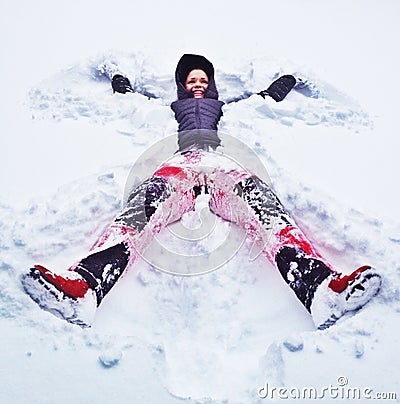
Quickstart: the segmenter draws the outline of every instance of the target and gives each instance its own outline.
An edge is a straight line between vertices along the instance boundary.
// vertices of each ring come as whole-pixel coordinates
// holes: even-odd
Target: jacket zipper
[[[200,110],[199,103],[199,99],[195,99],[196,104],[195,109],[195,113],[196,129],[200,129],[201,127]]]

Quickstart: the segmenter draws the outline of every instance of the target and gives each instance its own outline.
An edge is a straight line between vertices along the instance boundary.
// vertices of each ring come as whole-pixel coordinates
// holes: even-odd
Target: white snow
[[[3,5],[0,15],[1,51],[1,87],[0,306],[0,403],[254,403],[271,401],[271,390],[277,402],[345,401],[349,388],[367,389],[375,399],[377,393],[398,393],[388,402],[400,402],[399,366],[400,273],[399,166],[398,105],[400,60],[398,49],[400,2],[393,0],[319,2],[315,0],[271,2],[258,0],[241,3],[206,1],[200,3],[176,2],[62,2],[21,0]],[[155,270],[144,259],[136,262],[100,306],[93,328],[83,330],[39,309],[23,291],[18,277],[36,262],[61,272],[86,254],[96,238],[119,210],[131,165],[151,146],[172,134],[177,128],[168,104],[174,100],[173,72],[179,57],[186,52],[203,54],[215,64],[217,84],[222,98],[266,88],[276,73],[295,73],[315,83],[322,96],[316,100],[292,91],[282,104],[256,96],[225,107],[220,130],[245,142],[265,165],[279,197],[324,256],[345,274],[364,264],[374,265],[383,277],[383,289],[362,311],[323,331],[316,331],[308,314],[264,257],[251,258],[251,243],[246,242],[232,259],[215,271],[201,276],[181,277]],[[96,66],[106,61],[117,62],[125,74],[162,98],[149,100],[139,94],[113,95],[110,84],[96,73]],[[197,253],[212,247],[219,238],[238,235],[223,221],[215,218],[208,241],[201,239]],[[325,393],[325,400],[294,399],[292,394],[308,386]],[[166,228],[159,237],[178,252],[180,245],[173,232]],[[198,214],[185,217],[186,230],[205,218]],[[348,401],[367,402],[368,397]]]

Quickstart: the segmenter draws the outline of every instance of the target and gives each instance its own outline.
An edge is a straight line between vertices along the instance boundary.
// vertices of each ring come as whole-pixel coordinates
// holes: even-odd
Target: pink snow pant
[[[168,163],[158,169],[154,174],[133,190],[125,207],[98,240],[87,257],[71,269],[81,274],[96,292],[99,304],[125,270],[144,250],[165,226],[180,219],[187,212],[194,210],[196,197],[202,189],[210,194],[209,209],[217,215],[242,227],[260,250],[278,270],[304,306],[309,310],[315,290],[320,283],[335,272],[331,267],[318,253],[286,211],[268,184],[245,170],[219,153],[196,150],[174,156]]]

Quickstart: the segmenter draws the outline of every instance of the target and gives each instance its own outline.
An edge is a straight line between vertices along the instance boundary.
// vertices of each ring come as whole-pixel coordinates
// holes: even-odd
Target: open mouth
[[[196,96],[198,97],[200,96],[201,98],[204,94],[204,91],[202,90],[197,90],[193,91],[195,98]]]

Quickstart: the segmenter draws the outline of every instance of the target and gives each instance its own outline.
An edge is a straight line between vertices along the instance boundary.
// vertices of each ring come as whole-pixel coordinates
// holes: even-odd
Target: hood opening
[[[177,88],[178,99],[191,98],[193,97],[193,94],[185,88],[186,79],[191,70],[197,69],[201,69],[207,74],[209,81],[208,87],[205,92],[204,95],[205,98],[211,98],[218,99],[218,92],[215,84],[214,75],[214,68],[212,63],[203,56],[199,55],[191,54],[184,54],[179,61],[176,68],[175,77]]]

